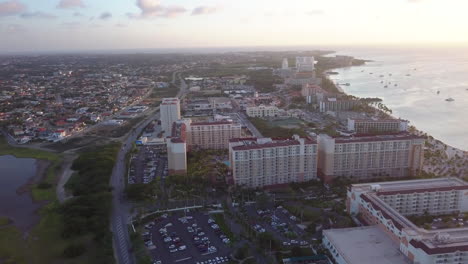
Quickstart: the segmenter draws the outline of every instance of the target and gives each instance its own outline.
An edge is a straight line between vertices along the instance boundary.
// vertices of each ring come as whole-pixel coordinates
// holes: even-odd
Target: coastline
[[[453,176],[468,179],[468,172],[462,171],[464,170],[468,171],[462,166],[468,167],[468,160],[468,150],[464,150],[447,144],[441,140],[436,139],[428,133],[418,129],[412,125],[413,130],[408,132],[420,136],[424,136],[426,139],[425,155],[423,167],[423,171],[428,175],[434,177]],[[336,81],[332,79],[327,75],[324,76],[335,85],[336,89],[345,95],[350,95],[345,92]],[[340,69],[355,66],[340,67],[336,67],[328,70]],[[384,113],[392,118],[396,118],[392,114]],[[383,112],[376,108],[374,108],[378,111]],[[435,158],[439,159],[436,161],[433,159]],[[351,95],[356,97],[355,95]]]

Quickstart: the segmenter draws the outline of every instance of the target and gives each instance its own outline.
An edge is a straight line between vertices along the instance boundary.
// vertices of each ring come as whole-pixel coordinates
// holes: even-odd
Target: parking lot
[[[138,152],[130,158],[130,165],[128,179],[128,184],[141,183],[146,184],[152,182],[155,178],[160,177],[164,178],[168,175],[167,160],[167,155],[163,151],[163,149],[159,146],[152,146],[148,145],[138,147]]]
[[[166,214],[156,218],[151,222],[145,225],[145,231],[142,235],[146,245],[151,253],[155,263],[196,263],[200,264],[217,263],[227,263],[231,254],[230,241],[215,222],[209,215],[198,212],[193,213],[179,213],[169,216]]]
[[[305,235],[305,231],[296,225],[300,222],[296,217],[291,214],[284,208],[280,206],[276,207],[272,206],[263,210],[257,209],[255,205],[246,206],[247,215],[252,219],[258,219],[251,221],[253,229],[258,233],[268,232],[272,234],[277,240],[281,242],[283,246],[308,246],[310,241],[300,238]]]

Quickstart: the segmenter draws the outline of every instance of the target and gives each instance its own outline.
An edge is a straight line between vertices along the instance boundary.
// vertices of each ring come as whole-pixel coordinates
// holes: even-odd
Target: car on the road
[[[172,249],[169,250],[170,253],[174,253],[178,251],[178,249],[176,248]]]

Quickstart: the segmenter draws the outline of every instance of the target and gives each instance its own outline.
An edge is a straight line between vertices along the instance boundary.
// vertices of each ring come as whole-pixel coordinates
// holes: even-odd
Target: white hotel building
[[[423,160],[423,154],[424,138],[406,133],[401,134],[395,134],[368,136],[338,137],[333,137],[323,134],[318,135],[319,157],[318,163],[319,175],[327,182],[336,177],[347,177],[353,180],[362,180],[381,177],[406,177],[417,175],[422,168]]]
[[[301,138],[296,135],[292,139],[248,138],[231,139],[229,145],[229,155],[234,184],[251,188],[285,184],[293,182],[303,182],[317,179],[317,143],[309,138]]]
[[[347,193],[347,209],[350,214],[359,218],[361,222],[369,226],[365,228],[361,227],[353,228],[325,230],[323,234],[323,245],[329,249],[338,264],[390,263],[395,264],[404,263],[427,264],[435,264],[444,263],[457,264],[468,263],[468,228],[464,226],[463,218],[457,219],[460,227],[428,230],[417,226],[405,216],[429,214],[434,215],[468,212],[468,185],[463,181],[457,178],[436,178],[419,180],[355,184],[351,185]],[[362,238],[367,237],[367,242]],[[345,237],[345,232],[349,237]]]

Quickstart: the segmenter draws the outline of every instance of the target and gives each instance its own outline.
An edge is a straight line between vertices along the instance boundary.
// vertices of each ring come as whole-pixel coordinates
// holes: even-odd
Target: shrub
[[[85,251],[86,250],[84,245],[82,244],[71,244],[65,248],[63,252],[63,256],[66,258],[74,258],[79,256],[83,254]]]

